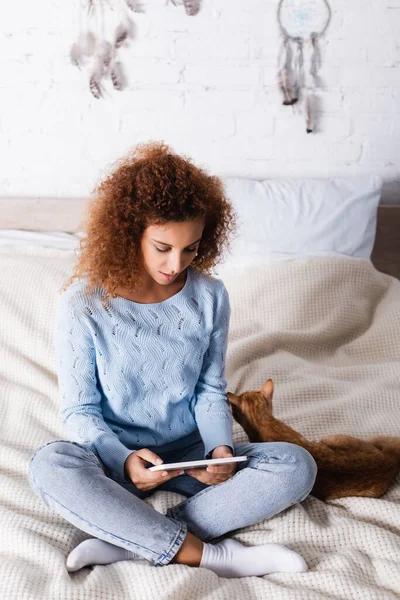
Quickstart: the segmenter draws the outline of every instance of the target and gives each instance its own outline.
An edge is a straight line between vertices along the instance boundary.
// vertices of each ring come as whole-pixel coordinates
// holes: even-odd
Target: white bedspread
[[[0,248],[0,397],[2,412],[0,431],[0,598],[10,600],[202,599],[231,600],[279,599],[382,600],[400,598],[400,479],[382,499],[346,498],[326,504],[311,496],[269,520],[235,532],[231,536],[249,546],[278,541],[303,554],[310,571],[299,574],[274,574],[260,578],[220,579],[211,571],[173,564],[156,568],[146,561],[126,561],[69,574],[64,567],[67,553],[86,536],[41,503],[26,481],[29,458],[38,446],[53,439],[66,439],[58,414],[57,383],[52,336],[57,290],[67,278],[76,256],[71,252],[49,248],[21,247]],[[275,414],[312,439],[327,433],[341,432],[364,437],[375,433],[400,434],[400,282],[376,271],[370,262],[358,259],[325,258],[293,261],[247,270],[224,277],[231,298],[232,312],[227,372],[229,390],[235,392],[258,388],[268,376],[275,380]],[[158,492],[146,500],[161,512],[184,498],[176,493]],[[235,423],[234,441],[247,440],[242,429]]]

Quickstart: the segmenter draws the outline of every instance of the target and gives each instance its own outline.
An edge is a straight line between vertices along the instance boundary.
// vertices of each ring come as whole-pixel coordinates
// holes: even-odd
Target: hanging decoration
[[[314,131],[316,116],[315,111],[317,99],[315,91],[322,86],[322,81],[318,74],[321,64],[321,55],[319,45],[319,39],[325,32],[329,24],[331,16],[331,11],[327,0],[279,0],[277,12],[277,18],[281,33],[282,40],[278,60],[278,84],[283,96],[283,104],[292,106],[300,104],[304,97],[306,123],[306,130],[308,134]],[[311,52],[309,73],[303,68],[307,51]]]
[[[104,96],[105,90],[104,84],[107,79],[111,81],[113,88],[117,90],[123,90],[126,86],[126,80],[123,67],[118,55],[119,48],[129,47],[135,33],[135,25],[132,19],[132,14],[145,12],[140,0],[77,0],[78,24],[78,31],[77,38],[70,48],[70,57],[72,64],[80,69],[89,66],[89,90],[96,99]],[[182,4],[187,15],[194,16],[199,12],[201,0],[166,0],[176,6]]]

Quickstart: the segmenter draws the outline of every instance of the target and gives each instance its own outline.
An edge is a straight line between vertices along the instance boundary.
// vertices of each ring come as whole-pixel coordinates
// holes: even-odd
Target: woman
[[[286,443],[232,443],[232,418],[226,395],[225,364],[230,311],[229,298],[222,281],[210,275],[210,270],[216,265],[235,225],[234,211],[224,194],[222,183],[160,142],[140,145],[121,161],[96,189],[77,265],[59,300],[55,337],[62,419],[73,441],[54,441],[40,447],[31,459],[29,477],[32,487],[44,502],[72,524],[94,537],[77,545],[67,558],[67,570],[74,571],[91,564],[103,564],[142,557],[159,566],[173,562],[208,568],[221,576],[230,577],[304,571],[308,567],[302,557],[279,543],[247,548],[231,538],[213,544],[209,542],[231,531],[267,519],[308,496],[316,477],[316,465],[310,454],[299,446]],[[182,471],[150,472],[147,466],[170,462],[237,456],[248,455],[248,462]],[[187,497],[162,515],[143,500],[156,490],[172,490]]]

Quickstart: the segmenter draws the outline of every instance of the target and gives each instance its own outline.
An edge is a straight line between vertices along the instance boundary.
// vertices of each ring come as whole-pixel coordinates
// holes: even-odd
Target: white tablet
[[[246,461],[248,456],[239,456],[237,457],[233,457],[212,459],[208,459],[193,461],[187,461],[172,463],[168,463],[155,466],[149,468],[149,471],[175,470],[179,470],[187,468],[201,468],[206,467],[210,465],[220,465],[228,463]]]

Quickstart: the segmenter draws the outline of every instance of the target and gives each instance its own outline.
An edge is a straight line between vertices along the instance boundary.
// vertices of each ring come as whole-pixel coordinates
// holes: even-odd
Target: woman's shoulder
[[[205,272],[198,272],[195,268],[191,267],[191,271],[193,278],[197,280],[201,284],[210,287],[210,289],[215,288],[213,289],[219,288],[224,285],[223,280],[214,274],[210,274]]]
[[[192,269],[194,276],[195,285],[199,291],[202,290],[206,291],[206,293],[211,295],[215,298],[222,296],[228,295],[225,285],[222,279],[212,274],[204,273],[200,273]]]
[[[77,311],[87,310],[88,307],[92,309],[101,301],[103,291],[101,287],[97,287],[89,290],[87,280],[84,278],[79,278],[68,286],[60,295],[58,301],[59,307],[72,309],[76,312]]]

